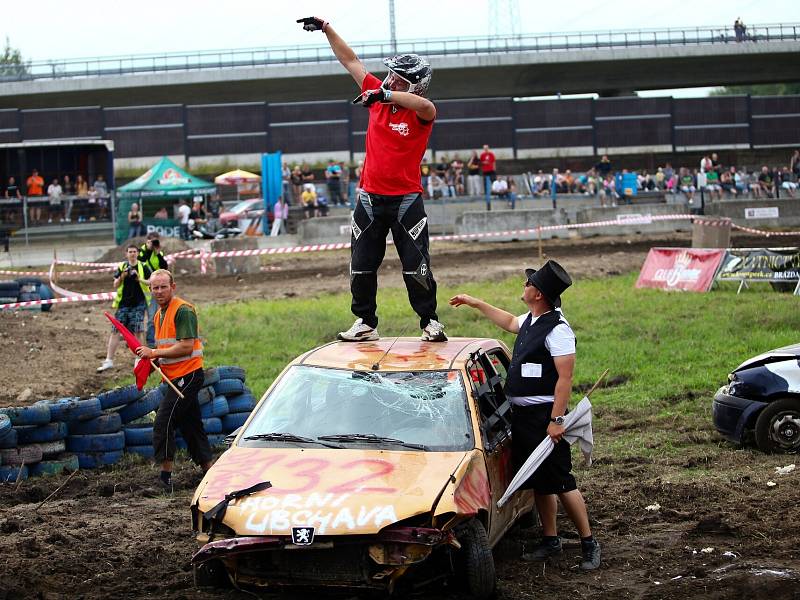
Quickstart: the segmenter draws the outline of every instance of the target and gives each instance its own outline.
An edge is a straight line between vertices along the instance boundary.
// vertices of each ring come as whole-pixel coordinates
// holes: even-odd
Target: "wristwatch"
[[[551,417],[550,420],[551,422],[555,423],[560,426],[563,426],[565,419],[563,416],[558,416],[556,417]]]

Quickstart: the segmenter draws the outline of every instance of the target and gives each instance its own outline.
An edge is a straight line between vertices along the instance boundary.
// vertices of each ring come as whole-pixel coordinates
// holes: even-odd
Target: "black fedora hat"
[[[527,280],[541,292],[554,308],[561,307],[561,295],[572,283],[570,276],[560,264],[553,260],[549,260],[539,269],[525,269]]]

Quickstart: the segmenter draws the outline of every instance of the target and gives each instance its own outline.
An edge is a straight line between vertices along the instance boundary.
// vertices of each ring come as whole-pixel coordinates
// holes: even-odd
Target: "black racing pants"
[[[187,443],[190,456],[196,464],[201,465],[211,461],[212,457],[210,445],[201,420],[198,393],[204,382],[204,372],[201,368],[171,381],[185,396],[181,400],[172,388],[168,386],[166,394],[158,408],[154,424],[153,435],[154,457],[157,462],[172,461],[176,453],[175,432],[177,426]]]
[[[360,191],[356,203],[351,226],[351,274],[352,312],[370,327],[377,327],[378,322],[376,301],[377,289],[377,273],[385,254],[387,236],[390,230],[402,265],[403,276],[411,306],[420,318],[420,328],[426,327],[431,319],[438,320],[436,312],[436,284],[430,268],[429,235],[422,195],[418,193],[401,196],[384,196]]]

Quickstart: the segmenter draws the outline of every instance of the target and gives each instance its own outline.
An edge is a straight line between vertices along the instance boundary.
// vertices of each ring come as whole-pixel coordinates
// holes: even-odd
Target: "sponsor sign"
[[[618,223],[623,224],[648,224],[652,223],[652,216],[650,213],[645,215],[636,213],[623,213],[617,215],[616,219]]]
[[[779,218],[779,207],[754,207],[752,208],[745,208],[745,219],[762,219]]]
[[[800,248],[744,248],[740,249],[729,249],[717,276],[717,281],[769,281],[776,282],[800,280]]]
[[[714,276],[726,252],[725,250],[713,249],[678,248],[651,248],[641,270],[636,285],[637,289],[645,287],[672,290],[703,292],[708,291],[714,280]]]

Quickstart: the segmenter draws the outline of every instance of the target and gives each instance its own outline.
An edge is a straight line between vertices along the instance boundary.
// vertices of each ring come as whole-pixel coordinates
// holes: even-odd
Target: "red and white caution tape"
[[[767,237],[778,236],[800,236],[800,231],[791,231],[787,232],[781,231],[768,231],[756,229],[738,225],[733,222],[732,228],[750,233]]]
[[[107,300],[113,299],[115,292],[102,292],[104,293],[86,294],[81,294],[73,296],[52,299],[33,301],[28,301],[5,304],[0,305],[0,310],[7,309],[14,309],[51,304],[68,303]]]
[[[112,268],[116,267],[120,263],[108,263],[92,262],[70,261],[57,259],[59,260],[55,261],[59,264],[76,266],[93,267],[107,267]]]

